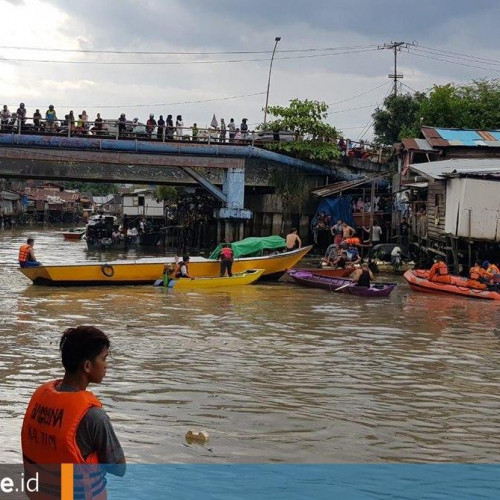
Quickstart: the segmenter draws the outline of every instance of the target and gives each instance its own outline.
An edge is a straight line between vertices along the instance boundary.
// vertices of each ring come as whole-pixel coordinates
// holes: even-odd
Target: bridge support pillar
[[[244,230],[243,221],[251,219],[253,215],[251,211],[244,208],[245,172],[245,167],[230,167],[225,171],[222,191],[227,196],[226,206],[215,210],[214,216],[218,219],[222,219],[225,223],[224,225],[225,233],[224,237],[227,242],[242,239]]]

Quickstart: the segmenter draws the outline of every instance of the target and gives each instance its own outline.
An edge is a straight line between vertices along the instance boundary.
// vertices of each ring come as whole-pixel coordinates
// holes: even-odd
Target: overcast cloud
[[[246,116],[251,124],[262,122],[270,55],[276,36],[281,36],[273,66],[269,104],[285,104],[294,97],[321,100],[332,104],[328,120],[350,138],[371,137],[371,130],[365,130],[374,108],[392,88],[387,75],[393,71],[393,53],[376,48],[392,41],[418,42],[418,47],[399,53],[397,73],[404,73],[404,91],[429,89],[433,84],[499,77],[500,65],[497,22],[500,17],[500,8],[495,1],[394,1],[390,0],[342,2],[331,0],[255,0],[251,1],[205,0],[0,0],[3,27],[0,33],[1,80],[0,93],[13,112],[21,100],[26,103],[30,115],[39,107],[43,114],[49,104],[54,104],[60,118],[72,108],[77,115],[85,108],[92,119],[98,111],[106,118],[116,118],[122,112],[145,121],[149,114],[182,114],[186,125],[196,122],[202,127],[209,125],[213,112],[220,119],[234,117],[237,123]],[[14,47],[128,51],[203,52],[197,55],[114,54],[17,50],[6,48]],[[351,47],[331,52],[284,52],[292,50],[334,48]],[[205,54],[224,51],[268,51],[264,54]],[[230,99],[225,98],[258,93],[258,95]],[[244,62],[212,62],[212,61],[252,60]],[[72,61],[71,65],[49,61]],[[169,63],[151,65],[144,62]],[[142,64],[115,64],[121,62]]]

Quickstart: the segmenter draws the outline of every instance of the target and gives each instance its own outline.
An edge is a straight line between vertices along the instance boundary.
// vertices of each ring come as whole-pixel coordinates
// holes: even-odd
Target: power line
[[[378,105],[375,103],[373,104],[371,104],[363,106],[352,108],[344,109],[336,111],[333,111],[328,114],[331,114],[339,113],[357,110],[372,107]]]
[[[116,108],[131,108],[152,107],[169,106],[200,103],[221,101],[241,98],[262,95],[266,92],[255,92],[257,93],[252,93],[235,96],[229,96],[217,98],[195,100],[191,101],[187,101],[166,103],[142,104],[133,104],[111,105],[98,105],[86,104],[87,108],[109,109]],[[56,107],[67,108],[76,107],[73,105],[69,105],[57,104]],[[41,107],[46,105],[33,104],[32,107]]]
[[[352,97],[334,102],[333,103],[329,103],[328,106],[333,106],[333,105],[349,101],[357,98],[372,92],[382,87],[387,85],[389,82],[384,82],[384,83],[380,85],[362,93],[356,95]]]
[[[465,54],[457,52],[450,51],[429,47],[417,45],[418,49],[426,50],[432,52],[440,53],[444,56],[449,54],[449,58],[450,57],[454,56],[460,59],[469,59],[478,62],[492,63],[496,64],[500,64],[499,60],[492,59],[479,57]]]
[[[268,61],[268,58],[242,59],[214,60],[202,61],[204,60],[186,61],[93,61],[71,60],[28,59],[10,58],[0,57],[0,61],[40,63],[61,64],[77,64],[114,65],[173,65],[196,64],[211,64],[238,63]],[[353,50],[341,52],[336,52],[324,54],[317,54],[297,56],[281,57],[276,57],[275,60],[287,60],[335,56],[339,55],[360,53],[378,50],[375,48],[367,49]]]
[[[70,53],[111,54],[140,55],[220,55],[243,54],[270,54],[271,50],[261,51],[205,51],[201,52],[191,51],[136,51],[114,50],[82,49],[72,49],[52,48],[32,47],[10,46],[0,46],[0,49],[17,50]],[[366,45],[364,46],[349,46],[318,48],[294,49],[279,50],[278,53],[310,52],[321,51],[330,51],[352,49],[359,49],[376,47],[376,45]]]

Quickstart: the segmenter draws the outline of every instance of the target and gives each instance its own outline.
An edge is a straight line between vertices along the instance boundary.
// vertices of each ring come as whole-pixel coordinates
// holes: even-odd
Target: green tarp
[[[280,250],[286,248],[286,240],[279,236],[269,236],[267,237],[251,237],[232,243],[231,247],[234,253],[234,258],[243,257],[262,256],[265,250],[271,251]],[[225,244],[219,244],[209,257],[209,259],[215,260],[219,258],[220,252],[224,245]]]

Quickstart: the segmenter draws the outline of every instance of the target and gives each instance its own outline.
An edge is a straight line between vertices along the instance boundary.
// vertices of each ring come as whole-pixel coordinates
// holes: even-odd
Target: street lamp
[[[266,124],[267,118],[268,105],[269,93],[271,77],[272,66],[274,57],[278,42],[281,40],[281,37],[276,37],[271,59],[270,64],[268,79],[266,97],[266,99],[264,117],[264,124]]]

